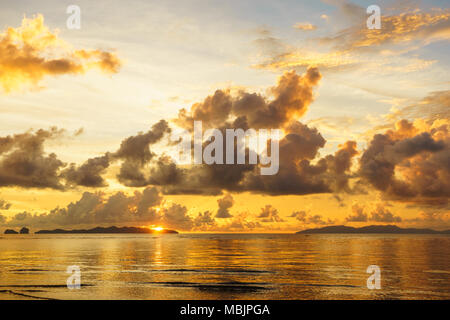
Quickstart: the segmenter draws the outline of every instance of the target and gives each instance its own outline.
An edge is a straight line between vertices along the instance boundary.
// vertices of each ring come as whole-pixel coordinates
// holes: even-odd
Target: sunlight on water
[[[50,298],[55,299],[450,299],[450,237],[445,235],[336,235],[210,234],[156,235],[5,235],[0,238],[0,299]],[[373,264],[381,267],[381,290],[369,290],[365,284],[369,276],[366,272],[367,267]],[[69,290],[66,285],[67,276],[66,268],[75,264],[81,268],[81,289]]]

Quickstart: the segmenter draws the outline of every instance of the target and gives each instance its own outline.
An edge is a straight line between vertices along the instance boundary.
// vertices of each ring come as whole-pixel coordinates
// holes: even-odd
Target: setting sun
[[[159,226],[155,227],[152,227],[151,230],[157,231],[161,231],[165,229],[164,228]]]

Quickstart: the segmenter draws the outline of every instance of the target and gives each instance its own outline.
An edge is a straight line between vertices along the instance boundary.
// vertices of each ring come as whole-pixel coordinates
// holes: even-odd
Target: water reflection
[[[68,299],[338,299],[450,299],[450,237],[443,235],[386,235],[237,235],[203,234],[199,235],[52,235],[6,236],[0,239],[0,299],[49,298]],[[82,290],[68,290],[65,286],[67,276],[65,272],[68,265],[79,265],[82,272]],[[366,268],[372,264],[380,266],[382,290],[367,290],[366,285],[367,276]]]

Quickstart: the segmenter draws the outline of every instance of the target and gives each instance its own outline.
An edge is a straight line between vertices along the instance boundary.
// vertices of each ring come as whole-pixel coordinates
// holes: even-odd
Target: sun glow
[[[159,226],[155,227],[152,227],[151,230],[155,231],[159,231],[157,232],[164,230],[164,228]]]

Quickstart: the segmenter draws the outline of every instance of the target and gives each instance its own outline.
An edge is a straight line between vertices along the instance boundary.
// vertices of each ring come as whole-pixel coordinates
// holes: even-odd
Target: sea
[[[0,299],[158,299],[180,300],[203,299],[370,299],[450,299],[450,235],[320,234],[179,234],[130,234],[0,235]],[[379,282],[375,288],[375,276]]]

